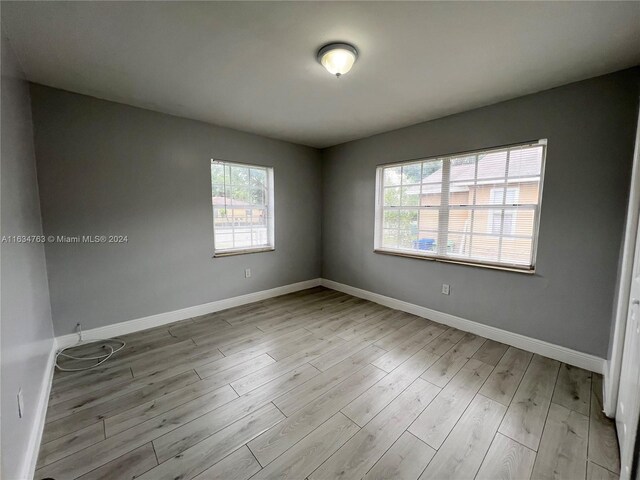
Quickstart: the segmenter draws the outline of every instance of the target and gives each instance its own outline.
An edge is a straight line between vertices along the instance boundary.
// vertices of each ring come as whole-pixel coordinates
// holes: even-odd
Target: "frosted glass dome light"
[[[344,43],[334,43],[323,46],[316,55],[318,60],[328,72],[338,77],[350,71],[357,58],[358,54],[357,49],[352,45]]]

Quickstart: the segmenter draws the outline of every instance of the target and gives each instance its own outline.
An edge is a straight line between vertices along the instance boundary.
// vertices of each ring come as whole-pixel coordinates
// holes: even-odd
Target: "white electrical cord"
[[[75,344],[71,346],[63,348],[56,353],[55,362],[55,366],[61,371],[73,372],[74,371],[82,371],[94,368],[104,363],[116,353],[124,348],[126,344],[124,341],[116,338],[102,339],[96,339],[85,342],[82,337],[82,329],[80,324],[78,324],[79,334],[80,340]],[[106,342],[121,343],[119,347],[114,349],[114,347],[108,344],[103,345],[103,348],[108,348],[110,352],[101,355],[86,357],[78,357],[64,353],[66,350],[80,346],[101,342]],[[89,360],[98,360],[98,362],[86,367],[69,369],[69,368],[61,367],[58,363],[58,359],[60,356],[74,360],[78,360],[82,361]]]

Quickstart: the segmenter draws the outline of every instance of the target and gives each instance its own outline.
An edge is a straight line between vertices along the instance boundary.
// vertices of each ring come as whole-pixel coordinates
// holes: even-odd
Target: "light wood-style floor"
[[[55,373],[36,478],[71,479],[246,479],[515,479],[616,479],[620,471],[614,423],[603,416],[600,375],[334,291],[316,288],[128,335],[126,348],[99,369],[78,373]]]

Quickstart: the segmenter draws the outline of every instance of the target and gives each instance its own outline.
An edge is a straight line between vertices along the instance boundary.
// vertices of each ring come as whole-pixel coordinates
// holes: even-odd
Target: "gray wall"
[[[1,287],[1,407],[2,427],[1,434],[2,470],[0,477],[9,480],[18,479],[26,458],[29,439],[34,426],[37,404],[43,384],[43,376],[47,375],[46,365],[53,343],[53,337],[44,251],[42,244],[5,244],[0,249],[2,278]],[[29,91],[8,41],[3,35],[1,42],[1,159],[0,171],[1,183],[1,235],[40,235],[42,231],[33,142]],[[20,387],[23,391],[25,410],[22,419],[18,418],[17,393]]]
[[[47,235],[128,235],[128,244],[47,244],[46,249],[54,327],[57,335],[72,333],[77,322],[87,329],[174,310],[319,277],[321,269],[320,245],[321,173],[320,156],[317,150],[185,119],[40,86],[34,84],[31,90],[33,106],[36,148],[44,230]],[[273,166],[275,178],[276,251],[212,259],[212,218],[210,176],[210,158]],[[252,268],[252,278],[244,279],[244,268]]]
[[[638,106],[638,68],[577,83],[483,108],[340,145],[323,151],[323,277],[496,327],[606,358],[612,315],[612,306],[628,192]],[[531,275],[397,257],[373,253],[375,168],[379,164],[515,143],[548,137],[548,144],[536,274]],[[440,294],[442,282],[451,284],[451,296]]]
[[[51,284],[51,301],[56,334],[70,333],[77,322],[92,328],[317,277],[324,277],[522,334],[604,357],[607,349],[633,145],[638,100],[637,69],[571,85],[323,150],[321,162],[317,151],[279,141],[35,85],[32,94],[44,229],[47,235],[129,235],[128,245],[47,244],[47,262]],[[374,166],[383,163],[548,137],[549,141],[536,275],[529,275],[373,254]],[[276,252],[211,260],[211,221],[209,165],[210,157],[275,166],[276,183]],[[451,284],[452,295],[444,296],[439,293],[442,282]],[[252,268],[253,278],[244,280],[245,267]]]

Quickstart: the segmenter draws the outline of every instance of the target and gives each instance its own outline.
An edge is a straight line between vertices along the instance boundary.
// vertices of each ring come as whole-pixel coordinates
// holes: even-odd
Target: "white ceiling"
[[[316,147],[324,147],[640,64],[640,2],[215,2],[1,2],[2,24],[30,81]],[[338,80],[328,74],[315,60],[316,49],[330,41],[354,42],[362,54],[351,72]]]

